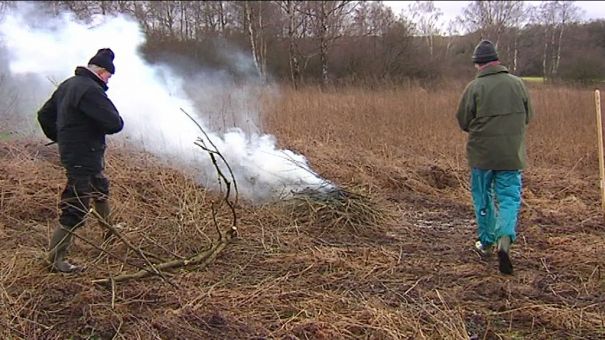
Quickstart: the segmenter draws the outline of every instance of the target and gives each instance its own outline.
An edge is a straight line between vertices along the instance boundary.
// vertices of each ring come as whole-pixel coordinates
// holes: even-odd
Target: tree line
[[[380,1],[127,1],[41,1],[35,3],[54,15],[67,11],[73,12],[78,19],[86,21],[97,15],[126,14],[136,19],[147,37],[143,51],[148,60],[155,61],[177,55],[190,61],[192,65],[223,69],[235,76],[251,76],[231,64],[224,51],[240,51],[250,56],[255,77],[289,82],[294,85],[319,83],[325,85],[351,82],[372,84],[388,82],[397,83],[413,80],[438,80],[471,76],[474,72],[470,58],[475,44],[484,37],[497,44],[501,60],[517,75],[542,77],[552,81],[561,79],[585,81],[602,80],[605,74],[605,20],[584,21],[580,10],[573,1],[544,1],[534,7],[522,1],[472,1],[464,8],[463,13],[444,27],[440,24],[441,11],[430,1],[412,1],[402,13],[394,13],[391,7]],[[1,10],[16,5],[9,1],[2,1]]]

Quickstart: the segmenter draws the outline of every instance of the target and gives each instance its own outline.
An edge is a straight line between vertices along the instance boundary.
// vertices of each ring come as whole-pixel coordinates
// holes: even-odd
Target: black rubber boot
[[[513,271],[513,266],[509,256],[511,241],[509,236],[504,236],[499,239],[498,244],[498,249],[499,269],[502,274],[512,275]]]
[[[64,226],[58,226],[55,230],[51,238],[49,249],[48,259],[51,264],[51,271],[54,271],[68,273],[79,271],[80,268],[67,262],[65,259],[68,249],[71,243],[72,237],[71,233]]]

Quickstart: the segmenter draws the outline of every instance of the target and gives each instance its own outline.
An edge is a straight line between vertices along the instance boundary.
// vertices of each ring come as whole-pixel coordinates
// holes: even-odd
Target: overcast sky
[[[449,21],[462,14],[463,8],[467,6],[471,1],[434,1],[435,5],[443,12],[441,19],[444,30],[445,29]],[[605,19],[605,1],[575,1],[575,4],[583,10],[583,19],[587,20],[596,19]],[[395,14],[400,14],[402,9],[407,9],[409,5],[415,1],[382,1],[386,4],[392,7]],[[525,1],[533,6],[537,5],[542,1]]]

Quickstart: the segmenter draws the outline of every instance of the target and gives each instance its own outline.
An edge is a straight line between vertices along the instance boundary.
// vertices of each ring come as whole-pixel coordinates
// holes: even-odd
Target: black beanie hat
[[[477,64],[484,64],[489,62],[498,60],[498,55],[495,47],[491,41],[487,40],[482,40],[475,48],[472,58],[473,62]]]
[[[113,63],[114,55],[113,51],[108,48],[99,49],[95,56],[94,56],[89,60],[88,64],[92,64],[96,65],[105,69],[112,74],[116,73],[115,72],[115,67]]]

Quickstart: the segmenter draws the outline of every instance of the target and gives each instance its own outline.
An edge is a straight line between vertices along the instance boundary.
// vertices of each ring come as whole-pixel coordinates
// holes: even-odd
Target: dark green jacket
[[[516,170],[525,168],[525,146],[524,142],[526,127],[533,115],[531,104],[527,89],[521,79],[508,73],[507,67],[499,65],[491,65],[480,71],[475,79],[468,84],[460,101],[457,117],[460,128],[468,133],[467,153],[469,164],[473,168],[499,170]]]

